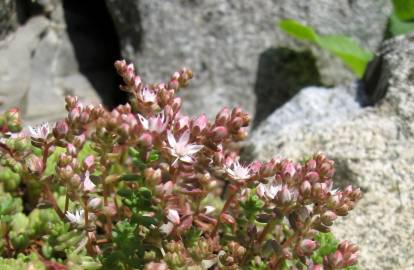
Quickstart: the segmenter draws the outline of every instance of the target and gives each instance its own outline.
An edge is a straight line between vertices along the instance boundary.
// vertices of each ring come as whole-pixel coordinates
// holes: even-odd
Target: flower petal
[[[174,136],[170,130],[168,130],[167,135],[168,142],[171,147],[174,148],[175,148],[175,147],[177,143]]]

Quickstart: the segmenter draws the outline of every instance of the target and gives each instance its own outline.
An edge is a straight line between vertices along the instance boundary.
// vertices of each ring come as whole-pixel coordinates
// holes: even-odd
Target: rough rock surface
[[[276,22],[286,18],[293,18],[313,26],[322,34],[342,34],[350,36],[362,43],[365,47],[374,50],[379,44],[382,38],[390,8],[389,0],[357,0],[353,1],[341,0],[336,1],[326,0],[293,1],[289,0],[266,0],[262,1],[236,0],[227,1],[221,0],[204,1],[198,0],[106,0],[120,34],[123,55],[136,63],[143,78],[150,82],[164,81],[172,72],[184,65],[195,71],[195,78],[190,85],[191,89],[183,93],[188,99],[183,108],[194,115],[206,111],[211,115],[225,105],[231,106],[240,105],[250,112],[255,113],[255,80],[261,76],[258,68],[260,56],[270,49],[290,45],[295,41],[277,29]],[[333,60],[326,52],[315,49],[323,83],[333,84],[355,78],[341,65],[338,59]],[[273,90],[277,91],[283,88],[283,80]],[[289,75],[293,78],[297,75],[295,68]],[[301,72],[307,72],[306,64]]]
[[[17,27],[17,12],[15,0],[0,0],[0,40],[4,39],[7,35]]]
[[[0,42],[0,111],[16,106],[22,109],[25,121],[30,123],[48,120],[52,121],[66,115],[64,104],[64,96],[68,94],[76,95],[89,102],[100,102],[98,95],[88,80],[79,72],[79,68],[73,47],[66,32],[62,6],[59,1],[43,1],[50,14],[49,19],[41,15],[30,18],[14,32],[9,34],[6,39]]]
[[[335,230],[339,237],[352,240],[360,246],[360,269],[414,269],[414,180],[414,61],[414,35],[405,37],[400,37],[385,43],[378,59],[374,74],[366,91],[368,97],[387,91],[385,97],[372,107],[360,108],[356,102],[355,86],[351,86],[347,92],[342,89],[306,89],[274,113],[253,132],[251,139],[252,144],[255,149],[255,157],[263,160],[278,156],[300,159],[319,151],[325,152],[328,156],[336,161],[337,173],[335,177],[340,185],[352,184],[360,186],[365,193],[363,199],[352,213],[336,225]]]

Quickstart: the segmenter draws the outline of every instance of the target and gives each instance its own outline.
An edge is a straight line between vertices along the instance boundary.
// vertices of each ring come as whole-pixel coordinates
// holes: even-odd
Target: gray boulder
[[[11,32],[16,28],[18,24],[17,19],[17,10],[16,1],[14,0],[0,0],[0,41],[2,40]]]
[[[211,116],[223,106],[241,106],[253,114],[258,110],[261,119],[276,108],[281,101],[268,105],[257,100],[259,95],[271,96],[269,104],[276,99],[272,96],[276,91],[276,98],[281,95],[285,98],[282,103],[305,85],[321,85],[319,80],[306,81],[285,88],[284,80],[257,83],[267,69],[260,67],[261,58],[268,57],[269,50],[276,50],[280,47],[293,45],[301,49],[312,49],[316,56],[322,83],[332,85],[340,82],[353,80],[354,76],[336,59],[332,58],[327,52],[308,46],[301,46],[277,28],[276,21],[287,18],[293,18],[313,26],[322,34],[343,34],[353,37],[365,47],[374,50],[379,44],[382,38],[390,8],[389,0],[364,0],[346,1],[315,0],[305,1],[277,0],[252,1],[244,0],[214,0],[210,1],[192,0],[105,0],[119,31],[123,56],[135,62],[143,78],[149,82],[162,82],[174,71],[182,66],[187,66],[195,72],[195,77],[188,91],[181,93],[187,100],[183,109],[192,114],[206,112]],[[319,78],[319,73],[314,77],[315,63],[298,60],[295,68],[291,70],[284,67],[286,58],[277,54],[270,57],[280,60],[274,62],[275,73],[282,70],[289,76],[284,79],[294,81],[298,74],[306,74],[310,71],[310,78]],[[268,89],[262,89],[262,85],[273,85]],[[261,108],[265,108],[265,113],[261,112]]]
[[[61,1],[49,1],[43,0],[38,2],[43,5],[45,12],[49,13],[49,18],[40,15],[30,18],[22,25],[0,42],[0,112],[15,106],[21,108],[26,123],[36,123],[42,121],[53,121],[65,116],[64,96],[69,94],[78,96],[83,100],[93,103],[100,103],[100,99],[94,88],[84,75],[80,73],[75,51],[67,33]]]
[[[394,39],[385,43],[378,58],[370,68],[372,76],[365,78],[365,95],[357,95],[356,85],[333,89],[309,88],[303,90],[289,102],[276,111],[253,132],[250,145],[254,148],[253,156],[261,160],[265,160],[277,155],[299,160],[320,150],[336,161],[337,172],[334,178],[340,186],[351,184],[359,186],[364,190],[364,197],[354,211],[334,227],[334,231],[340,238],[349,239],[360,246],[360,265],[362,269],[414,269],[414,127],[414,60],[414,35]],[[356,101],[357,96],[360,101],[377,102],[373,107],[360,107]]]

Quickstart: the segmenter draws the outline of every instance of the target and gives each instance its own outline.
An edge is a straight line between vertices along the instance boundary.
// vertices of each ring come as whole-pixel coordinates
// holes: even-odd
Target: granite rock
[[[360,269],[414,269],[414,242],[412,236],[414,232],[414,180],[414,66],[414,35],[401,37],[385,42],[373,67],[372,77],[365,78],[364,91],[357,94],[357,86],[340,87],[333,89],[304,89],[290,101],[271,115],[254,131],[250,140],[254,157],[264,161],[276,155],[299,160],[320,150],[337,162],[335,179],[340,187],[349,184],[360,186],[364,192],[364,197],[353,212],[335,225],[334,231],[341,238],[349,239],[360,246]],[[384,98],[376,100],[375,106],[363,107],[358,105],[375,96]]]
[[[337,1],[323,0],[296,1],[286,0],[266,0],[262,1],[234,0],[229,1],[219,0],[206,1],[196,0],[106,0],[108,6],[120,34],[123,56],[135,62],[142,77],[149,82],[160,82],[169,77],[171,73],[182,66],[186,66],[194,70],[195,76],[189,90],[182,93],[187,101],[184,105],[184,109],[191,114],[206,112],[211,116],[223,106],[241,106],[253,114],[263,106],[257,99],[255,92],[263,92],[256,89],[259,69],[259,60],[268,50],[294,46],[299,49],[309,49],[309,46],[302,46],[277,28],[276,24],[280,19],[291,18],[296,19],[315,27],[321,34],[342,34],[353,37],[365,47],[374,50],[381,42],[390,9],[389,0],[357,0],[353,1],[341,0]],[[346,81],[351,81],[355,78],[338,60],[327,53],[314,47],[310,47],[316,56],[322,83],[332,85]],[[284,85],[283,79],[275,86],[272,91],[280,91]],[[290,78],[295,78],[299,72],[295,69],[289,72]],[[304,87],[300,84],[289,92],[296,92]],[[302,73],[308,73],[307,65],[303,65]],[[278,107],[278,103],[264,107],[273,106],[273,110]],[[308,85],[320,85],[319,81]],[[283,70],[283,65],[275,65]],[[266,114],[260,114],[261,118]]]

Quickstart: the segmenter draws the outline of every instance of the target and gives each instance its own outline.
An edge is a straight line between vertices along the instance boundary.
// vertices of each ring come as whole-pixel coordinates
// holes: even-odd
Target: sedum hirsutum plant
[[[331,226],[338,217],[347,215],[361,197],[360,189],[349,186],[343,189],[333,189],[334,162],[320,153],[301,163],[275,158],[267,162],[244,163],[239,159],[237,143],[247,137],[246,128],[250,121],[249,115],[239,108],[221,110],[212,122],[203,114],[193,118],[181,113],[182,99],[175,94],[188,85],[193,73],[186,68],[174,73],[167,83],[144,84],[135,73],[133,65],[119,60],[114,66],[124,82],[120,89],[129,93],[131,98],[129,103],[108,111],[103,106],[82,104],[76,97],[67,96],[66,101],[67,117],[55,123],[22,129],[19,110],[11,109],[0,117],[0,218],[1,269],[195,269],[342,269],[356,264],[358,247],[347,241],[328,240]]]

